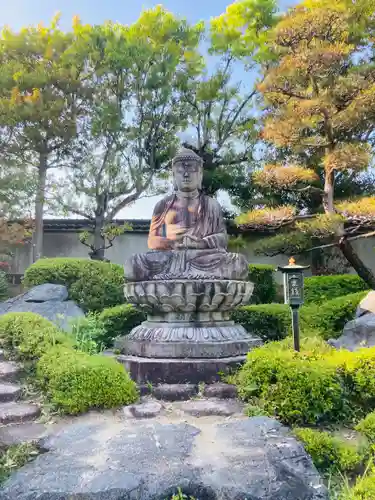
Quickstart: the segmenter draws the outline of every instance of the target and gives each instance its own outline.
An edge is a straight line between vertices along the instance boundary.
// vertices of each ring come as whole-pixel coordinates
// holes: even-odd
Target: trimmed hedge
[[[8,313],[0,317],[0,343],[1,347],[10,352],[12,356],[24,360],[30,360],[37,359],[55,345],[64,343],[68,344],[69,340],[55,325],[40,315],[28,312],[18,312],[16,313]]]
[[[330,433],[308,428],[296,428],[293,432],[296,437],[302,442],[306,451],[312,458],[314,464],[319,471],[326,474],[345,473],[352,472],[362,464],[364,457],[363,453],[358,450],[356,445],[352,443],[331,435]]]
[[[240,324],[249,332],[265,341],[270,340],[280,340],[285,338],[289,332],[291,324],[291,317],[289,307],[288,305],[280,304],[260,304],[258,305],[242,306],[232,312],[231,317],[235,322]]]
[[[306,425],[324,423],[346,422],[355,418],[366,415],[375,408],[375,348],[366,348],[353,352],[342,350],[338,351],[330,347],[321,339],[302,341],[301,352],[295,352],[290,347],[290,338],[280,342],[269,343],[248,353],[247,360],[234,379],[238,386],[239,394],[246,402],[261,408],[269,415],[278,417],[283,422],[289,425]]]
[[[277,294],[277,289],[274,277],[275,268],[271,265],[261,264],[249,264],[249,280],[254,283],[254,291],[251,300],[251,304],[266,304],[275,302]]]
[[[76,414],[85,412],[91,408],[111,408],[133,403],[137,400],[138,396],[136,385],[130,378],[123,366],[113,359],[100,355],[91,355],[60,346],[53,348],[43,355],[37,364],[37,377],[52,403],[67,414]]]
[[[356,310],[359,304],[368,292],[364,291],[333,299],[319,305],[311,305],[302,307],[301,312],[302,324],[312,329],[319,330],[321,336],[326,340],[330,338],[336,338],[340,336],[346,323],[354,318]]]
[[[143,322],[147,317],[145,313],[136,309],[136,308],[129,304],[123,304],[112,308],[108,308],[102,311],[98,318],[99,321],[103,327],[103,337],[99,339],[106,347],[112,347],[114,339],[119,336],[127,335],[136,326]]]
[[[331,300],[335,298],[369,289],[366,283],[357,275],[343,274],[344,275],[318,276],[305,278],[304,283],[304,299],[306,304],[324,304],[327,300]]]
[[[86,311],[100,312],[105,308],[110,307],[124,303],[123,284],[124,286],[124,275],[122,267],[116,264],[86,259],[72,258],[54,258],[50,259],[41,259],[28,268],[25,273],[24,284],[27,288],[46,283],[61,284],[67,286],[69,293],[69,298],[75,301]]]
[[[262,407],[269,415],[278,417],[284,423],[289,425],[314,424],[322,422],[330,422],[339,420],[346,413],[344,391],[336,372],[335,366],[326,362],[318,355],[295,352],[282,343],[275,342],[267,344],[248,353],[247,359],[237,376],[238,391],[241,398],[248,402]]]

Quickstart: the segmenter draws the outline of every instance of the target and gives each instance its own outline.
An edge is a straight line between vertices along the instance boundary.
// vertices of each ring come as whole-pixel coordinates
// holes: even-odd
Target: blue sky
[[[228,5],[233,2],[229,0],[164,0],[158,1],[142,0],[37,0],[0,0],[0,26],[7,25],[16,30],[25,25],[36,24],[40,22],[48,23],[57,12],[61,12],[61,27],[66,29],[70,27],[73,16],[78,15],[84,23],[97,24],[109,20],[127,24],[134,22],[139,16],[142,10],[161,4],[175,14],[186,18],[191,22],[196,22],[200,20],[208,20],[223,13]],[[160,196],[140,200],[120,213],[118,217],[133,218],[151,218],[152,210]],[[280,0],[279,4],[282,9],[294,4],[297,0]],[[224,205],[228,203],[227,196],[220,199]]]
[[[34,24],[41,21],[48,22],[56,12],[60,11],[63,15],[62,20],[63,26],[68,27],[71,19],[75,15],[79,15],[84,23],[101,23],[107,20],[117,21],[126,24],[136,20],[143,8],[150,8],[158,4],[162,4],[168,9],[179,15],[186,17],[191,21],[196,21],[216,16],[224,11],[230,0],[165,0],[159,1],[139,0],[41,0],[0,0],[0,10],[1,14],[0,25],[7,24],[16,29],[25,24]],[[282,8],[294,3],[295,1],[281,0],[280,4]]]

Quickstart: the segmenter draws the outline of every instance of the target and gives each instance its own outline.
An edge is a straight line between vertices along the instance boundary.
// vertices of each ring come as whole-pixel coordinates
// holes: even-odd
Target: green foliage
[[[32,443],[23,443],[21,444],[13,445],[6,449],[0,450],[0,484],[2,484],[13,472],[22,467],[32,460],[38,456],[39,452],[38,448]]]
[[[70,334],[74,346],[79,350],[91,354],[99,353],[103,348],[102,340],[105,336],[105,332],[103,326],[99,320],[97,315],[93,313],[89,313],[84,317],[79,317],[71,321],[71,330]]]
[[[288,335],[291,323],[291,318],[289,306],[282,304],[259,304],[257,305],[243,306],[236,309],[232,312],[231,317],[235,322],[241,324],[247,331],[264,340],[280,340],[284,338]]]
[[[299,231],[289,231],[287,232],[281,232],[278,234],[260,240],[255,244],[253,248],[256,254],[260,255],[273,256],[280,254],[293,255],[297,255],[312,247],[311,237]]]
[[[305,278],[304,283],[304,299],[306,304],[323,304],[328,300],[366,290],[368,290],[368,286],[366,284],[358,275],[344,274],[345,275],[318,276]]]
[[[86,311],[102,311],[104,308],[114,306],[124,302],[123,288],[124,280],[122,267],[120,265],[86,259],[70,258],[54,258],[50,259],[40,259],[26,270],[24,283],[27,288],[45,283],[61,284],[67,286],[69,293],[69,298],[75,301]]]
[[[303,326],[319,331],[321,336],[326,340],[330,338],[336,338],[340,336],[346,323],[354,318],[357,307],[367,292],[358,292],[333,299],[318,305],[305,306],[301,308],[301,322]]]
[[[364,418],[358,423],[355,429],[359,432],[366,436],[366,437],[371,443],[375,443],[375,412],[371,412]]]
[[[14,356],[20,359],[27,360],[37,359],[51,348],[57,344],[68,343],[68,339],[56,326],[46,319],[36,314],[27,312],[19,312],[15,313],[8,313],[0,317],[0,345]]]
[[[9,286],[6,273],[2,271],[0,271],[0,301],[4,301],[4,300],[8,299],[9,293]]]
[[[123,304],[115,307],[104,309],[98,318],[103,328],[103,334],[97,338],[106,347],[112,347],[114,339],[117,337],[129,334],[132,329],[146,319],[146,315],[129,304]]]
[[[355,445],[337,437],[332,436],[330,433],[322,431],[306,428],[295,428],[294,433],[298,439],[302,441],[306,451],[312,458],[314,464],[319,471],[325,474],[346,473],[354,471],[363,462],[363,456]]]
[[[274,276],[275,270],[274,266],[270,265],[262,264],[249,264],[249,280],[254,283],[254,289],[251,301],[254,304],[264,304],[271,303],[275,301],[277,292],[276,287]]]
[[[352,487],[347,486],[342,492],[339,497],[339,500],[373,500],[375,497],[375,468],[372,464],[372,466],[368,468],[363,476],[358,477],[354,486]]]
[[[320,355],[313,351],[309,352],[298,353],[289,349],[286,344],[275,342],[249,352],[246,362],[238,374],[237,381],[240,396],[247,402],[258,404],[260,400],[265,411],[271,415],[278,416],[285,424],[315,424],[319,422],[339,420],[346,412],[344,390],[337,376],[335,366],[325,362]]]
[[[55,347],[42,356],[37,365],[37,378],[53,404],[64,412],[70,414],[76,414],[84,412],[92,408],[110,408],[135,402],[138,396],[136,385],[130,378],[124,367],[111,358],[100,355],[91,355],[63,347]]]

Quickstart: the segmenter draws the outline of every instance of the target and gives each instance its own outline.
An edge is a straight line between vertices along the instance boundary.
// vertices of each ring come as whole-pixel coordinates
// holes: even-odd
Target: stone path
[[[7,446],[21,442],[29,441],[33,441],[40,436],[35,434],[38,428],[41,433],[42,427],[33,421],[40,415],[41,411],[40,407],[34,403],[22,400],[22,387],[18,382],[22,372],[22,367],[17,363],[5,360],[3,351],[0,350],[0,446]],[[31,435],[30,440],[26,435]]]

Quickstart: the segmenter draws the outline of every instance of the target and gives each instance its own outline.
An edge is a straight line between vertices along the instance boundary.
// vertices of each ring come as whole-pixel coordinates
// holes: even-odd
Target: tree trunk
[[[351,243],[347,239],[346,237],[341,237],[338,244],[338,247],[352,267],[357,273],[366,283],[371,289],[375,289],[375,277],[372,271],[368,268],[366,266],[355,251]]]
[[[45,194],[47,170],[47,156],[44,154],[40,154],[38,170],[38,181],[36,197],[35,204],[35,225],[33,247],[33,262],[35,262],[43,256],[43,239],[44,226],[43,222],[44,210]]]
[[[93,237],[93,243],[92,250],[89,255],[92,260],[101,260],[101,261],[105,260],[105,239],[102,234],[102,232],[104,225],[104,217],[101,215],[97,215],[95,219],[95,223]]]

